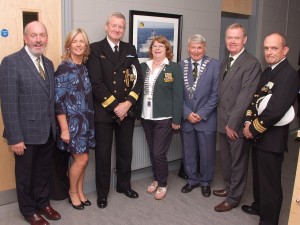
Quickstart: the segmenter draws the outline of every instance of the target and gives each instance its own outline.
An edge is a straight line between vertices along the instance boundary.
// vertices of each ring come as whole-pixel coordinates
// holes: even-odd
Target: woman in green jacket
[[[142,106],[141,119],[141,123],[143,127],[149,149],[151,163],[153,172],[154,180],[147,188],[147,192],[151,194],[155,192],[155,199],[160,200],[165,197],[167,190],[168,167],[167,158],[167,154],[172,138],[173,130],[179,130],[183,107],[183,80],[182,71],[180,65],[171,61],[173,57],[172,48],[168,40],[162,36],[158,36],[153,38],[152,42],[149,49],[149,60],[141,64],[144,82],[144,86],[140,101]]]

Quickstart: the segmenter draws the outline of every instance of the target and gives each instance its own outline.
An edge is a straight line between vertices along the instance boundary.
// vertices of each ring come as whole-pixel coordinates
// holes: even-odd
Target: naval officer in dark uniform
[[[243,205],[242,210],[246,213],[260,216],[260,220],[259,225],[277,225],[278,223],[283,196],[281,182],[281,173],[284,156],[284,152],[287,151],[287,144],[289,127],[288,123],[293,119],[294,113],[291,107],[294,103],[299,89],[299,79],[296,70],[291,66],[286,58],[289,49],[287,45],[285,36],[279,33],[273,33],[265,38],[264,45],[264,49],[265,59],[269,66],[263,73],[258,86],[257,91],[254,95],[252,102],[247,111],[245,126],[243,132],[246,138],[253,140],[252,151],[253,181],[253,189],[254,201],[251,205]],[[266,102],[264,98],[269,98],[269,100],[265,105],[265,109],[261,109],[261,105]]]
[[[111,155],[113,136],[115,132],[116,149],[117,192],[124,193],[127,197],[134,198],[138,198],[138,193],[131,189],[130,179],[131,181],[132,142],[135,119],[134,108],[142,87],[141,71],[135,48],[132,44],[121,41],[125,31],[125,18],[123,14],[116,12],[109,16],[105,25],[105,30],[108,36],[101,41],[91,44],[91,52],[88,62],[88,67],[94,98],[95,126],[96,152],[95,150],[96,175],[97,203],[99,208],[105,208],[107,205],[107,198],[110,186],[111,164]]]

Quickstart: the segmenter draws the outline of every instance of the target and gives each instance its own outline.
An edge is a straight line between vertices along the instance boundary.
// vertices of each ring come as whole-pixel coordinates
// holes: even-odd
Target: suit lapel
[[[33,73],[31,73],[34,78],[38,80],[38,82],[42,87],[45,91],[47,95],[49,95],[49,91],[45,84],[45,82],[43,81],[41,76],[39,72],[28,54],[25,49],[24,47],[21,51],[21,59],[25,62],[28,67],[32,72]],[[46,70],[46,66],[44,66],[45,68]]]
[[[224,79],[223,78],[223,77],[225,70],[227,60],[224,60],[222,64],[222,68],[221,71],[222,71],[220,79],[221,86],[220,93],[222,94],[226,89],[235,75],[241,64],[242,63],[246,53],[246,50],[244,50],[244,52],[235,60],[233,64],[230,68],[230,69],[227,73]]]

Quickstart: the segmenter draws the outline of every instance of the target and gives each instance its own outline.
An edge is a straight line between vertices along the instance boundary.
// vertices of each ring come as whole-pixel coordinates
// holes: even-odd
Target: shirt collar
[[[152,69],[152,65],[153,59],[149,60],[148,60],[144,63],[146,63],[150,69],[151,71]],[[161,64],[162,66],[162,64],[169,65],[169,61],[168,58],[165,58]]]
[[[245,48],[243,48],[239,53],[233,56],[230,55],[228,56],[233,58],[233,61],[235,61],[240,55],[241,54],[244,52]]]
[[[286,57],[284,58],[279,62],[275,64],[270,66],[272,70],[275,69],[276,66],[282,62],[282,61],[286,59]]]
[[[119,47],[120,41],[116,44],[114,44],[107,36],[106,38],[109,44],[113,51],[114,51],[114,48],[117,44],[119,50]]]
[[[26,45],[25,44],[25,49],[28,54],[33,62],[36,63],[36,59],[39,58],[40,58],[41,63],[42,61],[42,57],[41,56],[39,57],[34,56],[29,50],[28,46]]]

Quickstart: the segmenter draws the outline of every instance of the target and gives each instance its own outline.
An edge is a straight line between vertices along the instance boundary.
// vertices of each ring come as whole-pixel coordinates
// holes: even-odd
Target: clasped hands
[[[194,124],[195,123],[196,123],[200,122],[202,118],[196,113],[192,112],[192,114],[191,112],[187,118],[188,121]]]
[[[114,108],[114,112],[119,118],[121,122],[127,115],[128,110],[129,110],[132,104],[130,101],[126,101],[124,102],[120,103]]]

